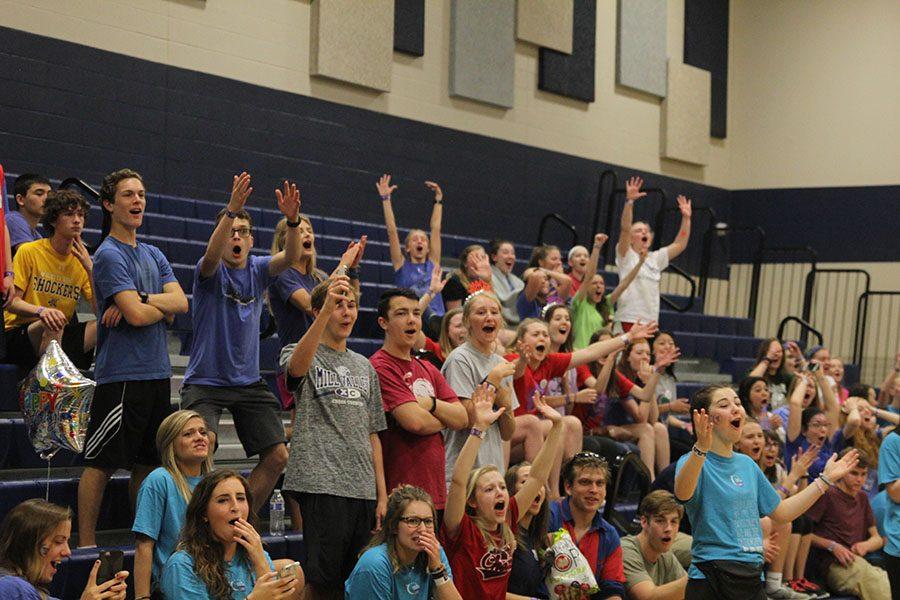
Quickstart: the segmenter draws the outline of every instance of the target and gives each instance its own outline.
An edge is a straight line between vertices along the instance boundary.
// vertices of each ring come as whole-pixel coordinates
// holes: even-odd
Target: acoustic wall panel
[[[424,0],[394,0],[394,50],[417,56],[424,56],[424,49],[425,8]]]
[[[539,52],[539,72],[538,85],[539,89],[587,102],[593,102],[595,98],[596,9],[596,0],[573,0],[573,35],[572,54],[567,54],[542,47]]]
[[[450,57],[449,90],[451,95],[468,98],[506,108],[512,108],[514,97],[515,19],[515,0],[453,0],[451,8]]]
[[[727,132],[727,97],[728,61],[729,0],[685,0],[684,63],[708,70],[711,74],[711,115],[710,132],[713,137],[725,139]]]
[[[556,50],[568,54],[572,52],[573,27],[573,0],[518,0],[517,5],[516,28],[516,35],[518,40],[532,43],[539,46]]]
[[[662,156],[694,164],[704,165],[708,162],[709,148],[710,91],[710,72],[670,60],[668,64],[667,83],[667,94],[662,103]]]
[[[390,91],[393,52],[394,4],[392,0],[312,0],[311,5],[311,35],[310,74],[331,78],[381,91]]]
[[[652,94],[664,98],[666,91],[666,80],[667,0],[618,0],[616,76],[618,84]]]

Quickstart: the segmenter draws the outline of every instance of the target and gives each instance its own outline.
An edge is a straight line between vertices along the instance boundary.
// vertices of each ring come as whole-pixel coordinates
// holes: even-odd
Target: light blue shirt
[[[881,485],[887,485],[900,479],[900,435],[896,430],[884,438],[879,452],[878,478]],[[884,549],[886,553],[894,557],[900,557],[900,504],[893,502],[888,496],[884,520],[884,534],[888,540]]]
[[[166,562],[162,577],[161,588],[165,598],[169,598],[181,600],[207,600],[211,598],[205,584],[196,574],[194,570],[194,561],[188,553],[182,550],[175,553]],[[254,570],[250,564],[238,558],[240,554],[236,554],[235,558],[227,564],[226,576],[232,588],[232,600],[244,600],[253,590],[256,580]],[[265,555],[270,569],[274,570],[274,566],[267,551]]]
[[[693,495],[684,505],[693,529],[692,562],[688,571],[689,579],[705,579],[704,575],[695,565],[702,562],[725,560],[763,564],[763,541],[759,518],[773,512],[780,502],[780,498],[755,462],[748,456],[738,453],[728,458],[709,452],[701,471]],[[690,453],[679,458],[676,468],[676,478],[689,457]]]
[[[131,531],[142,534],[154,540],[152,571],[152,582],[159,581],[165,563],[175,550],[179,534],[184,523],[187,506],[187,502],[178,489],[170,473],[164,468],[160,467],[151,472],[142,483],[137,498],[135,520]],[[203,477],[186,477],[189,489],[193,490]]]
[[[411,568],[404,568],[394,573],[393,566],[388,555],[386,543],[368,550],[361,556],[345,584],[345,599],[350,600],[427,600],[432,597],[435,586],[429,575],[423,571],[417,571]],[[441,560],[448,574],[452,577],[450,566],[443,549],[441,549]]]

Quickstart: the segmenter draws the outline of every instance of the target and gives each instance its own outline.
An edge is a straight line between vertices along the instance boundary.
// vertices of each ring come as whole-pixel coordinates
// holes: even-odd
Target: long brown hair
[[[411,502],[418,501],[428,504],[432,517],[437,525],[437,515],[431,496],[421,488],[407,484],[403,484],[394,488],[388,498],[387,511],[382,523],[381,529],[375,532],[369,542],[360,553],[360,556],[368,550],[383,544],[387,544],[387,552],[395,574],[402,568],[397,550],[397,531],[400,525],[400,520],[407,507]],[[418,554],[412,567],[422,573],[426,572],[428,559],[427,554],[423,551]]]
[[[454,348],[451,341],[449,333],[450,322],[454,316],[463,312],[463,307],[457,307],[446,312],[442,319],[439,338],[439,345],[444,356],[446,358]]]
[[[48,592],[42,585],[40,578],[43,567],[42,563],[41,546],[45,539],[62,523],[73,518],[70,509],[37,498],[24,501],[8,512],[0,525],[0,568],[27,581],[37,588],[43,599]]]
[[[243,486],[248,504],[251,508],[247,520],[255,527],[255,514],[252,509],[253,503],[252,494],[247,480],[237,472],[230,470],[218,470],[207,474],[196,487],[187,508],[184,524],[176,550],[183,550],[189,554],[193,560],[195,573],[205,585],[210,596],[215,600],[231,600],[233,592],[225,570],[224,545],[213,537],[207,518],[207,507],[218,484],[232,478],[238,479]],[[234,559],[250,565],[249,559],[243,547],[238,545]]]
[[[284,250],[287,230],[287,218],[281,218],[276,226],[270,251],[270,255],[274,255]],[[317,252],[313,243],[312,253],[306,266],[306,270],[305,275],[311,275],[317,282],[321,282],[327,278],[327,274],[317,268]],[[312,231],[313,227],[311,220],[307,215],[301,214],[299,217],[299,221],[306,223]]]

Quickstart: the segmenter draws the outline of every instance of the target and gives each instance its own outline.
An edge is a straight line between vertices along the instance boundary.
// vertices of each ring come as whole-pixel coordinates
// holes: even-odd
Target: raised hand
[[[670,348],[666,347],[657,352],[655,365],[657,372],[677,362],[681,355],[680,349],[677,347]]]
[[[328,288],[328,292],[324,303],[323,304],[322,311],[330,314],[338,303],[351,295],[350,279],[345,275],[338,275],[332,277]]]
[[[654,373],[654,371],[651,367],[649,361],[641,361],[638,371],[638,375],[641,380],[646,383]]]
[[[351,241],[348,245],[347,249],[343,254],[339,262],[339,266],[347,267],[348,268],[355,264],[354,263],[358,264],[357,257],[359,254],[359,249],[361,242]]]
[[[357,245],[357,251],[355,257],[351,263],[349,263],[350,268],[357,268],[361,262],[365,249],[367,241],[367,235],[362,235]]]
[[[227,209],[232,212],[236,212],[242,209],[254,189],[250,186],[251,181],[251,177],[247,172],[243,172],[233,177],[233,185],[231,195],[227,205]]]
[[[814,445],[810,445],[806,451],[798,452],[794,458],[791,465],[790,474],[796,479],[798,479],[806,474],[809,468],[816,459],[821,449],[821,446]]]
[[[74,239],[71,250],[73,254],[88,274],[92,274],[93,263],[89,253],[82,240],[80,235]]]
[[[387,174],[383,174],[376,184],[376,187],[380,196],[384,199],[389,199],[398,186],[394,185],[391,185],[391,175]]]
[[[443,199],[443,194],[441,189],[439,185],[435,182],[429,181],[425,181],[425,186],[434,192],[434,200],[437,202],[441,202]]]
[[[697,439],[696,444],[697,448],[702,452],[706,452],[710,449],[712,441],[712,424],[705,409],[698,411],[694,410],[693,417],[693,421],[694,431]]]
[[[295,183],[289,183],[286,179],[283,184],[283,191],[276,188],[275,193],[277,199],[278,207],[282,214],[291,222],[296,222],[300,216],[301,201],[299,189]]]
[[[844,477],[851,469],[855,467],[859,459],[859,455],[858,451],[854,449],[849,452],[839,459],[837,457],[837,453],[833,454],[824,467],[822,474],[833,483],[835,483]]]
[[[533,396],[533,404],[538,413],[546,418],[555,424],[561,421],[562,417],[559,412],[550,406],[545,402],[541,393],[536,389]]]
[[[678,207],[683,217],[690,219],[692,215],[692,208],[690,199],[683,195],[679,195],[677,198]]]
[[[645,324],[638,321],[632,327],[629,333],[630,340],[633,342],[640,339],[647,339],[653,336],[658,331],[658,325],[655,320]]]
[[[627,180],[625,185],[626,189],[626,200],[632,202],[637,200],[646,196],[646,192],[642,192],[641,189],[643,182],[642,178],[634,176]]]
[[[433,297],[441,293],[449,279],[449,273],[447,276],[443,276],[441,267],[439,263],[435,263],[433,269],[428,291]]]
[[[609,238],[605,233],[599,233],[594,236],[594,247],[600,248],[607,242]]]
[[[475,427],[480,430],[485,431],[506,411],[505,406],[495,410],[493,409],[495,396],[494,389],[486,384],[481,384],[475,388],[472,394],[472,400],[474,416],[473,422]]]
[[[486,379],[494,386],[499,387],[503,379],[513,376],[516,370],[516,364],[512,362],[504,361],[494,366],[489,373]]]

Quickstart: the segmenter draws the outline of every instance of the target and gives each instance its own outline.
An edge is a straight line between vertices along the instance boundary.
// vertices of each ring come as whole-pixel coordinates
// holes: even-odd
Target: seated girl
[[[769,401],[772,396],[765,378],[754,376],[747,376],[739,383],[738,394],[747,415],[757,420],[764,431],[778,431],[782,426],[782,418],[780,414],[769,411]]]
[[[422,489],[409,485],[402,485],[395,488],[388,497],[387,511],[380,529],[375,532],[345,584],[345,596],[347,600],[373,600],[385,598],[402,598],[408,600],[458,600],[460,596],[453,583],[449,563],[436,535],[437,513],[430,495]]]
[[[205,421],[200,414],[190,410],[179,410],[165,418],[157,431],[156,442],[162,466],[151,472],[142,482],[137,498],[135,519],[132,530],[136,535],[135,564],[135,595],[139,598],[150,595],[152,590],[157,587],[165,563],[175,550],[179,534],[183,525],[188,502],[195,487],[206,473],[212,471],[212,457]]]
[[[280,578],[270,557],[263,547],[261,537],[254,527],[255,515],[251,514],[252,497],[247,480],[234,471],[220,470],[207,474],[197,485],[188,505],[184,524],[176,551],[167,561],[163,570],[160,586],[164,597],[182,600],[236,600],[264,598],[299,599],[304,582],[302,571],[298,568],[292,573]]]
[[[520,598],[545,599],[549,597],[545,582],[547,567],[543,560],[543,556],[550,544],[548,528],[550,512],[545,488],[541,488],[531,505],[524,511],[516,531],[516,547],[513,557],[512,569],[508,586],[506,600],[516,600]],[[527,481],[532,469],[531,463],[525,461],[507,469],[505,477],[506,488],[517,494]]]

